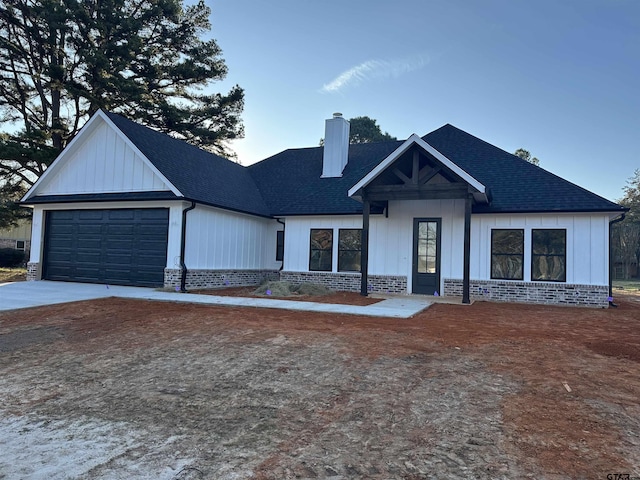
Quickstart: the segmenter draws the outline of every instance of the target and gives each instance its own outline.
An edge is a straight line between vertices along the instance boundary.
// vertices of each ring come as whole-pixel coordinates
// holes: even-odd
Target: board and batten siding
[[[110,126],[103,122],[92,131],[88,137],[84,138],[82,144],[76,146],[70,156],[52,178],[48,178],[46,183],[36,190],[37,195],[57,195],[91,193],[138,192],[147,191],[166,191],[170,189],[139,154],[132,148],[124,138]]]
[[[441,284],[440,291],[442,291],[442,282],[444,278],[457,278],[462,276],[463,268],[464,200],[444,199],[446,200],[423,200],[389,201],[389,218],[376,218],[376,229],[371,229],[370,238],[370,273],[378,274],[406,275],[408,288],[411,293],[412,277],[413,247],[413,218],[441,218],[441,263],[440,270]],[[385,272],[386,269],[394,269],[392,273]]]
[[[282,263],[275,260],[276,254],[276,231],[282,229],[282,225],[278,224],[275,220],[237,213],[217,208],[199,205],[193,210],[187,213],[186,249],[185,260],[188,269],[218,270],[233,269],[241,270],[252,269],[277,270]]]
[[[406,276],[410,290],[412,277],[413,233],[413,218],[442,218],[441,249],[442,253],[441,266],[442,278],[456,278],[462,275],[463,261],[464,200],[413,200],[411,201],[389,201],[389,216],[381,215],[372,215],[370,219],[369,268],[369,275],[395,275]],[[286,223],[284,267],[286,271],[308,272],[310,248],[310,229],[334,228],[333,257],[333,272],[337,272],[338,248],[338,229],[362,228],[362,215],[353,216],[315,216],[287,217]]]
[[[309,271],[310,249],[310,233],[311,229],[334,229],[332,262],[333,260],[332,271],[337,273],[338,229],[362,229],[362,216],[305,216],[287,217],[286,221],[284,259],[284,270],[288,271],[303,272]]]
[[[484,214],[472,216],[470,279],[489,280],[491,269],[491,229],[524,229],[524,281],[531,281],[531,229],[566,229],[566,260],[567,284],[598,285],[607,285],[609,268],[608,254],[609,248],[609,214],[529,214],[525,215],[507,214]]]
[[[523,228],[525,232],[524,280],[531,281],[531,230],[535,228],[552,228],[567,229],[567,284],[606,285],[608,281],[608,228],[609,216],[605,214],[478,214],[471,217],[471,243],[470,274],[471,280],[490,280],[491,258],[491,229],[496,228]],[[441,290],[445,279],[463,279],[464,239],[464,200],[413,200],[389,202],[389,216],[373,215],[370,220],[369,275],[395,275],[406,276],[409,294],[412,286],[413,218],[441,218]],[[333,255],[333,272],[337,272],[338,232],[340,228],[362,228],[362,216],[312,216],[290,217],[286,219],[286,240],[284,263],[284,271],[305,272],[309,269],[310,229],[329,228],[334,230]]]

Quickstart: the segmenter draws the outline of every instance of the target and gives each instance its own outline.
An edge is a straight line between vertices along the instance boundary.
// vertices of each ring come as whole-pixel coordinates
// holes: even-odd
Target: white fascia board
[[[88,136],[99,126],[101,121],[110,126],[116,133],[147,165],[170,189],[176,196],[183,197],[181,193],[153,164],[137,147],[108,117],[102,110],[98,110],[87,122],[78,133],[26,193],[21,199],[21,203],[38,191],[39,186],[45,184],[48,178],[54,176],[64,163],[66,158],[73,156],[73,153],[81,146],[83,137]]]
[[[485,186],[426,142],[416,134],[412,134],[408,139],[393,152],[381,162],[368,174],[364,177],[348,191],[348,195],[352,197],[361,189],[365,187],[370,183],[392,163],[407,151],[413,144],[417,145],[430,154],[440,162],[455,173],[481,193],[485,195],[486,191]]]

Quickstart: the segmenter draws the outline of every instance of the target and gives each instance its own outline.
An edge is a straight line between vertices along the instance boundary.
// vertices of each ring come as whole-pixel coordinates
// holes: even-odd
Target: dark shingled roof
[[[603,211],[613,212],[626,210],[620,206],[559,177],[518,157],[494,146],[451,125],[448,124],[422,137],[425,141],[464,170],[490,189],[492,201],[489,205],[476,204],[473,209],[473,213],[540,212],[580,212]]]
[[[478,204],[473,207],[473,213],[553,212],[624,211],[624,208],[473,136],[448,124],[422,137],[425,141],[488,188],[492,199],[489,205]],[[248,167],[273,215],[348,214],[362,212],[362,204],[348,197],[346,192],[403,143],[399,141],[349,145],[349,161],[341,178],[321,178],[323,147],[288,150]]]
[[[321,178],[323,154],[323,147],[286,150],[251,166],[245,167],[114,114],[106,113],[108,117],[182,194],[187,199],[223,208],[263,216],[360,214],[363,204],[348,197],[348,191],[404,142],[398,141],[349,145],[349,162],[340,178]],[[626,209],[448,124],[422,137],[425,141],[489,189],[491,204],[474,204],[473,213],[560,212],[622,212]],[[176,197],[170,192],[134,192],[129,194],[89,195],[87,201],[99,201],[109,199],[136,200]],[[35,197],[24,203],[41,203],[45,201],[78,201],[81,197],[76,195],[69,198],[57,196]]]
[[[232,210],[269,217],[270,213],[257,187],[247,169],[236,163],[198,148],[187,143],[146,127],[113,113],[105,113],[108,117],[137,147],[170,182],[188,199]]]
[[[349,160],[341,178],[321,178],[322,171],[323,151],[322,147],[287,150],[248,167],[269,208],[274,216],[328,214],[350,214],[362,212],[362,204],[348,197],[347,192],[354,185],[380,162],[403,143],[401,141],[349,145]]]

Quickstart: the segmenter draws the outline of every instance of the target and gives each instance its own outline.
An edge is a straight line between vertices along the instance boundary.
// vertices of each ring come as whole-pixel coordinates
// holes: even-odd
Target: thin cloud
[[[407,73],[420,69],[427,65],[430,61],[422,56],[413,57],[390,61],[382,60],[369,60],[358,65],[342,73],[332,81],[324,85],[321,90],[322,92],[331,93],[337,92],[346,87],[358,85],[367,81],[379,79],[396,78]]]

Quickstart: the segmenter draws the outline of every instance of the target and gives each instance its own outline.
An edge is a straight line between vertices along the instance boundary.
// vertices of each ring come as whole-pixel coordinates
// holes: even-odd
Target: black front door
[[[413,272],[412,293],[433,295],[440,290],[440,242],[441,218],[414,218],[413,241]]]

